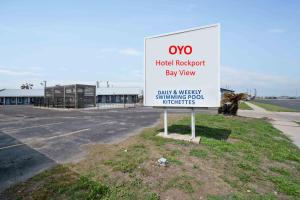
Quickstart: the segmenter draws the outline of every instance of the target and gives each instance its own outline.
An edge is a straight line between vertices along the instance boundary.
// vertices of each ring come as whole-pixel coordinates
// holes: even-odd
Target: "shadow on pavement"
[[[18,182],[23,181],[35,175],[44,170],[56,165],[55,161],[54,161],[43,154],[33,149],[29,146],[10,136],[0,131],[0,198],[2,192],[9,187]]]

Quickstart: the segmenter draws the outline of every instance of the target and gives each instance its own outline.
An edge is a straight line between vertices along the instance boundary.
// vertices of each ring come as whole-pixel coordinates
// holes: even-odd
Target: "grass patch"
[[[191,176],[183,175],[178,175],[180,176],[175,176],[175,177],[168,181],[165,187],[165,190],[167,190],[171,188],[176,188],[181,190],[186,193],[191,193],[195,192],[194,186],[192,185],[195,185],[195,178]],[[202,184],[199,182],[196,183],[198,186]]]
[[[196,136],[201,136],[201,144],[196,144],[157,137],[160,127],[145,130],[139,135],[126,140],[120,144],[106,147],[95,145],[90,151],[89,157],[84,161],[70,165],[78,174],[60,167],[42,173],[34,177],[27,182],[18,185],[6,191],[6,197],[32,197],[29,199],[167,199],[199,199],[200,195],[204,199],[300,199],[300,151],[288,138],[263,119],[256,119],[218,115],[196,114]],[[190,118],[183,118],[170,125],[168,130],[184,134],[190,134]],[[170,165],[165,167],[158,165],[157,160],[162,156],[166,157]]]
[[[295,197],[300,198],[300,181],[298,180],[294,180],[294,178],[287,176],[270,176],[269,178],[276,186],[278,190],[288,195],[294,196]]]
[[[258,169],[251,164],[244,161],[242,161],[238,163],[237,166],[241,169],[243,169],[243,171],[255,171]]]
[[[138,144],[131,146],[127,149],[122,150],[119,152],[112,158],[106,161],[105,162],[106,165],[110,165],[113,169],[114,170],[122,171],[123,173],[130,172],[131,172],[137,168],[139,164],[140,164],[146,159],[148,155],[148,151],[144,145],[142,144]]]
[[[159,130],[155,129],[148,129],[146,130],[141,133],[141,137],[144,139],[153,141],[156,146],[162,146],[166,144],[169,140],[169,139],[164,138],[155,136],[158,134]]]
[[[208,154],[206,151],[198,149],[191,149],[191,151],[189,153],[190,156],[193,156],[199,158],[206,158]]]
[[[217,195],[209,195],[207,199],[210,200],[275,200],[279,199],[272,193],[264,194],[250,194],[246,195],[239,193],[233,193],[235,194],[225,195],[227,196]]]
[[[183,161],[178,160],[176,157],[172,156],[166,156],[167,161],[171,164],[180,165],[184,164],[181,162]]]
[[[242,110],[253,110],[251,107],[244,102],[242,102],[240,103],[238,108]]]
[[[32,199],[36,200],[43,199],[103,199],[109,196],[111,192],[109,187],[99,182],[95,181],[88,177],[81,176],[69,170],[68,168],[61,165],[59,165],[49,170],[48,170],[32,178],[27,181],[16,186],[6,191],[8,199]],[[26,190],[25,190],[28,186],[35,187],[34,193],[26,194]],[[21,194],[20,191],[24,191]],[[18,190],[15,189],[18,188]]]
[[[278,112],[299,112],[296,110],[288,108],[275,105],[266,103],[259,102],[253,101],[250,102],[256,105],[269,111]]]
[[[290,176],[290,173],[288,172],[289,171],[283,168],[277,167],[272,167],[269,169],[273,172],[275,172],[282,175],[289,176]]]
[[[92,200],[113,200],[117,199],[136,200],[143,198],[147,200],[158,200],[160,196],[156,193],[151,191],[143,184],[141,179],[135,177],[130,181],[123,181],[117,182],[113,181],[109,182],[95,180],[88,176],[82,176],[61,165],[59,165],[38,175],[37,175],[23,183],[17,185],[7,190],[2,194],[8,199],[23,199],[38,200],[42,199],[65,200],[81,199]]]

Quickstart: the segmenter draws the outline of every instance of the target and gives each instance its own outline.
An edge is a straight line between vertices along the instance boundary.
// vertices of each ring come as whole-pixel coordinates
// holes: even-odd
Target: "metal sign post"
[[[192,108],[191,113],[191,131],[192,139],[195,139],[196,135],[195,134],[195,112],[194,108]]]
[[[164,135],[167,136],[168,134],[168,128],[167,113],[167,108],[164,108]]]
[[[145,38],[144,43],[144,106],[156,107],[164,110],[164,131],[158,134],[163,137],[189,141],[198,143],[201,137],[196,137],[195,108],[209,107],[220,107],[220,24],[211,25],[158,35]],[[167,109],[173,108],[182,108],[191,110],[191,136],[183,134],[175,134],[172,129],[168,135]]]

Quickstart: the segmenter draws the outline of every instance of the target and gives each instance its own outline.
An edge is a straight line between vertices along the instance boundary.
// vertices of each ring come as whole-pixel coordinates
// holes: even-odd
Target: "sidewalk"
[[[250,106],[253,110],[238,110],[238,115],[240,116],[256,118],[261,118],[265,117],[268,118],[274,127],[281,131],[289,137],[294,143],[296,145],[300,148],[300,124],[296,123],[297,122],[295,121],[300,122],[300,113],[294,112],[271,112],[264,109],[251,103],[247,102],[245,102],[246,104]]]

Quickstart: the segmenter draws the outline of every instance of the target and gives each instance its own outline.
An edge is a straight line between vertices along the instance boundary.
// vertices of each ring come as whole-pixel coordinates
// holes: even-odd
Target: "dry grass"
[[[70,183],[64,183],[61,179],[56,182],[49,181],[54,174],[48,173],[36,177],[7,191],[8,196],[20,190],[19,197],[33,196],[37,194],[47,194],[45,199],[80,199],[81,195],[89,199],[197,199],[295,199],[300,198],[300,152],[287,138],[265,121],[261,119],[253,119],[237,117],[225,117],[221,115],[197,115],[196,132],[202,139],[201,144],[196,144],[157,137],[156,134],[162,129],[162,123],[157,127],[144,130],[141,134],[132,137],[116,145],[97,145],[87,146],[89,153],[86,159],[79,163],[67,166],[71,170]],[[181,115],[171,115],[170,118],[169,131],[190,134],[189,119]],[[161,157],[166,157],[169,162],[167,167],[159,166],[156,161]],[[66,189],[59,193],[51,188],[56,188],[60,185],[67,186],[73,190]],[[34,186],[38,182],[42,183],[43,188],[49,188],[45,191]],[[65,181],[70,178],[65,177]],[[100,195],[95,197],[95,193]]]

